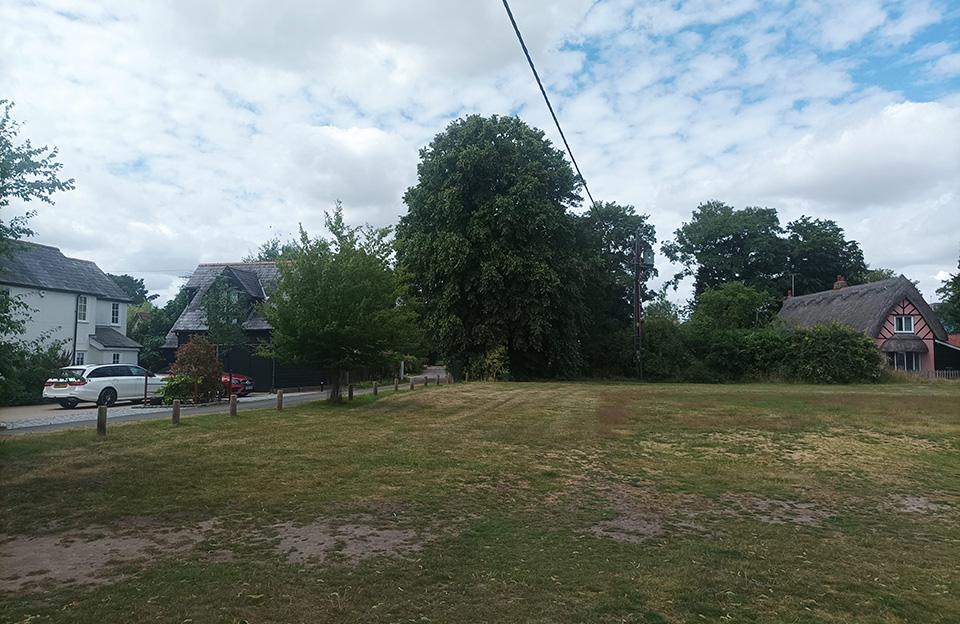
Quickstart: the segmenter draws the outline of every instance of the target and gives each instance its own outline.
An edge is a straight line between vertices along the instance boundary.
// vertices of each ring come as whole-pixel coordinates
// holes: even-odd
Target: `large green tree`
[[[776,209],[751,207],[738,210],[720,201],[710,201],[698,206],[691,221],[675,231],[675,240],[662,245],[663,253],[671,260],[683,265],[683,269],[673,277],[673,284],[686,277],[693,275],[695,298],[709,288],[716,288],[727,282],[736,281],[763,291],[772,292],[776,290],[776,278],[783,274],[786,267],[787,243],[781,236],[783,232]]]
[[[392,245],[387,241],[391,228],[358,228],[345,225],[339,203],[333,214],[326,215],[326,225],[334,237],[330,241],[310,237],[301,229],[299,242],[278,266],[280,277],[277,288],[259,308],[261,315],[273,328],[271,339],[258,348],[260,353],[291,365],[333,372],[330,402],[341,401],[341,373],[363,366],[381,365],[391,352],[404,352],[416,338],[415,317],[412,302],[400,273],[391,266]]]
[[[188,291],[181,289],[175,297],[166,303],[163,307],[155,306],[149,301],[138,306],[138,311],[147,312],[146,318],[138,320],[128,327],[128,335],[142,345],[139,357],[140,364],[150,370],[157,371],[167,366],[167,361],[161,350],[168,333],[185,308],[189,301]]]
[[[803,295],[830,289],[840,274],[850,285],[866,283],[869,270],[865,264],[863,254],[857,242],[846,240],[843,229],[831,220],[821,220],[803,216],[787,224],[787,270],[779,282],[778,296],[784,296],[789,288],[794,288],[794,295]]]
[[[408,209],[397,228],[398,260],[413,276],[416,292],[423,305],[425,326],[438,353],[448,361],[459,361],[476,370],[483,367],[488,355],[506,349],[506,366],[515,378],[571,376],[578,374],[581,363],[579,343],[586,314],[584,302],[585,263],[577,218],[567,210],[580,203],[579,182],[561,152],[555,149],[540,130],[534,129],[515,117],[482,117],[476,115],[454,121],[419,153],[418,183],[403,196]]]
[[[584,289],[587,312],[581,347],[585,373],[597,376],[622,376],[632,374],[636,367],[634,319],[635,276],[634,271],[634,241],[639,238],[642,244],[652,247],[656,243],[654,226],[648,222],[648,215],[637,215],[633,206],[607,202],[594,204],[580,219],[586,262],[587,277]],[[640,272],[644,284],[657,273],[654,268]],[[646,299],[646,293],[641,293],[642,299]]]
[[[843,230],[832,220],[814,219],[804,216],[781,227],[776,209],[752,207],[739,210],[718,201],[711,201],[701,205],[694,211],[692,220],[676,230],[674,240],[663,245],[663,251],[670,259],[683,265],[683,270],[673,277],[673,285],[689,275],[694,277],[695,299],[708,288],[717,288],[728,282],[739,282],[777,297],[784,297],[791,288],[798,294],[807,294],[829,289],[841,274],[849,284],[865,283],[868,271],[858,242],[846,240]]]

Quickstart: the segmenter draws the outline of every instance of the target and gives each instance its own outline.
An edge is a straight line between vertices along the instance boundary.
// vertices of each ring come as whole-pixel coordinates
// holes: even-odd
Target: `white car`
[[[47,380],[42,394],[43,398],[58,401],[63,408],[74,408],[81,402],[94,402],[98,405],[112,406],[119,400],[143,400],[146,386],[147,398],[152,402],[158,402],[162,399],[157,393],[166,383],[165,379],[158,377],[141,367],[133,365],[115,364],[105,365],[84,365],[63,367],[59,377]]]

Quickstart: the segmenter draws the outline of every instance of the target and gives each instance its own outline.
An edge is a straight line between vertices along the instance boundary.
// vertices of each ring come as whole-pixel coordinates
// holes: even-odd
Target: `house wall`
[[[95,332],[98,325],[111,327],[126,336],[126,317],[128,304],[119,302],[119,323],[112,324],[112,301],[99,299],[93,295],[87,295],[87,310],[86,321],[76,320],[77,293],[44,290],[2,285],[9,288],[11,297],[18,297],[30,307],[24,333],[19,337],[27,342],[48,334],[51,340],[60,340],[64,342],[64,349],[67,353],[84,352],[84,363],[91,364],[112,363],[112,353],[121,353],[120,363],[137,364],[139,351],[112,349],[100,350],[98,346],[91,344],[90,338]],[[74,350],[74,333],[76,329],[76,347]]]
[[[896,335],[894,316],[913,316],[914,334],[921,339],[928,348],[928,352],[921,355],[921,370],[926,371],[936,370],[935,361],[935,337],[933,331],[926,322],[918,310],[907,298],[896,305],[886,320],[877,338],[878,347],[886,340]]]
[[[74,294],[55,291],[45,291],[14,286],[9,286],[10,297],[19,297],[30,309],[24,332],[20,338],[26,341],[32,341],[48,333],[51,339],[69,341],[68,349],[72,350],[76,298]]]

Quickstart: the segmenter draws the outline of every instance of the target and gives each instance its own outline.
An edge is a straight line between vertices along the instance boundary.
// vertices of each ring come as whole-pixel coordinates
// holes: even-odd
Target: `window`
[[[77,301],[77,320],[83,322],[87,322],[87,296],[79,295]]]
[[[112,303],[111,308],[111,325],[119,325],[120,313],[120,303]]]
[[[914,329],[913,316],[894,316],[895,332],[897,333],[913,333]]]
[[[77,351],[75,355],[75,359],[74,364],[77,365],[81,365],[85,364],[85,355],[86,355],[84,351]]]
[[[889,354],[889,362],[892,367],[897,370],[914,371],[921,371],[921,357],[919,353],[909,352],[910,353],[899,352]]]
[[[115,352],[112,356],[112,363],[115,364],[119,364],[120,362],[120,354]]]

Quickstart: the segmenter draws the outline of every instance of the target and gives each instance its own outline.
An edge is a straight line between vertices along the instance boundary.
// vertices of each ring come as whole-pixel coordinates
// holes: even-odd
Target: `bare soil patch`
[[[206,534],[213,530],[213,523],[205,523],[195,527],[184,529],[140,528],[121,530],[93,527],[83,530],[34,537],[16,538],[0,535],[0,567],[3,571],[0,580],[0,591],[36,591],[67,583],[101,585],[117,582],[126,576],[117,569],[138,562],[146,563],[188,551],[205,538]]]

